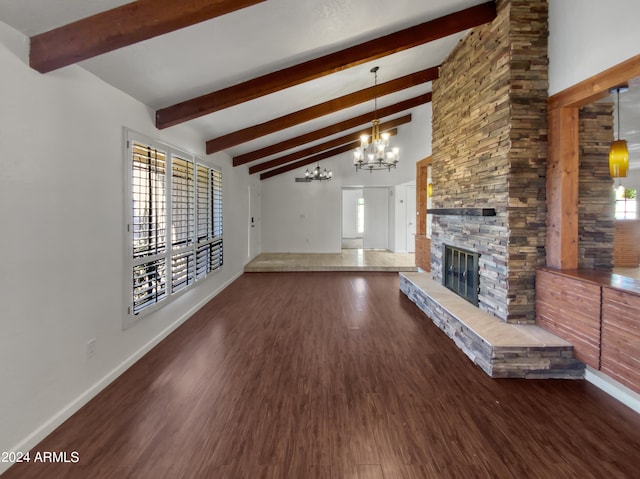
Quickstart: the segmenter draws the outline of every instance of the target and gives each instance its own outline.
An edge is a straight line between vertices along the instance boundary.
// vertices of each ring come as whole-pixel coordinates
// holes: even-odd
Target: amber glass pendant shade
[[[629,163],[629,154],[626,140],[620,140],[620,119],[621,115],[620,106],[620,93],[625,92],[629,89],[627,85],[620,85],[609,90],[610,93],[615,93],[617,102],[616,108],[617,124],[617,139],[611,142],[609,156],[609,166],[611,178],[619,178],[626,177]]]
[[[627,143],[625,140],[616,140],[611,143],[609,155],[609,165],[611,178],[619,178],[626,177],[628,168],[629,158]]]

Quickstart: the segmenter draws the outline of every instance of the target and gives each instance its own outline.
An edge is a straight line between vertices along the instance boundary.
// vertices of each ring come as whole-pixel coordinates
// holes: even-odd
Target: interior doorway
[[[361,188],[357,187],[344,187],[342,191],[342,249],[388,249],[389,243],[389,189],[385,187],[376,188],[372,187]]]
[[[364,225],[364,200],[362,188],[342,188],[342,249],[363,249]]]

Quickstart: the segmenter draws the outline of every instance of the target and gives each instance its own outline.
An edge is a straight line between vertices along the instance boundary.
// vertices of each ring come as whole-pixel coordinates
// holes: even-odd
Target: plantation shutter
[[[135,142],[132,147],[132,212],[133,272],[133,313],[137,314],[140,310],[165,298],[167,294],[166,233],[166,153]]]
[[[130,267],[127,273],[131,279],[130,299],[128,310],[131,315],[139,315],[143,310],[152,311],[157,304],[186,289],[222,266],[222,171],[198,163],[195,157],[166,145],[131,135],[127,143],[128,161],[127,168],[131,217],[128,229],[130,236]]]
[[[223,223],[222,184],[222,172],[212,168],[211,173],[212,192],[213,200],[212,208],[213,212],[213,229],[211,257],[211,271],[215,270],[221,267],[223,263],[222,239],[223,235]]]
[[[197,180],[197,206],[198,210],[197,241],[197,277],[200,278],[222,266],[222,174],[219,170],[211,169],[198,165]]]
[[[174,156],[172,160],[172,194],[171,198],[172,210],[171,222],[172,240],[171,272],[172,286],[172,292],[180,291],[195,281],[195,255],[193,248],[195,231],[194,162]]]

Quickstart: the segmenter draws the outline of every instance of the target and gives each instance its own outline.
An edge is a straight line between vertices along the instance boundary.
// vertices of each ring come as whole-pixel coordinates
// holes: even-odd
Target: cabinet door
[[[634,391],[640,394],[640,297],[631,293],[620,291],[605,287],[603,291],[602,306],[602,335],[601,358],[601,370],[605,373]]]

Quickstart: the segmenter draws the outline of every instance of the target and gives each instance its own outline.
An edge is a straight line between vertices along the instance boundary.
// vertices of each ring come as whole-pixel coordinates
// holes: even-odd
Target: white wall
[[[383,186],[395,186],[415,180],[415,163],[431,154],[431,103],[415,109],[411,123],[398,127],[398,135],[391,138],[392,145],[400,147],[400,162],[396,170],[371,172],[363,171],[356,172],[353,166],[353,157],[350,152],[319,162],[322,168],[333,169],[334,179],[327,182],[295,183],[293,178],[303,176],[305,168],[282,174],[262,181],[262,252],[305,252],[316,253],[339,252],[341,245],[341,221],[340,208],[342,187]],[[394,212],[390,211],[390,226],[395,224]],[[392,234],[390,248],[395,249],[395,239]]]
[[[28,39],[0,21],[0,155],[2,167],[0,171],[0,248],[2,252],[0,285],[0,451],[28,450],[199,306],[242,272],[247,257],[247,191],[249,179],[244,169],[231,169],[229,157],[222,154],[211,159],[224,170],[224,266],[220,271],[172,303],[124,331],[125,238],[123,132],[124,126],[197,154],[203,154],[204,140],[183,126],[160,132],[153,126],[151,110],[75,65],[42,76],[27,66]],[[95,357],[86,359],[86,341],[96,338]]]
[[[294,178],[301,175],[300,171],[288,173],[262,181],[262,252],[283,253],[332,253],[341,251],[341,184],[337,181],[315,181],[308,183],[295,183]],[[324,169],[326,163],[321,162]],[[331,167],[327,162],[326,167]]]
[[[640,17],[640,2],[636,0],[549,0],[549,94],[554,94],[640,53],[640,29],[637,22]]]

